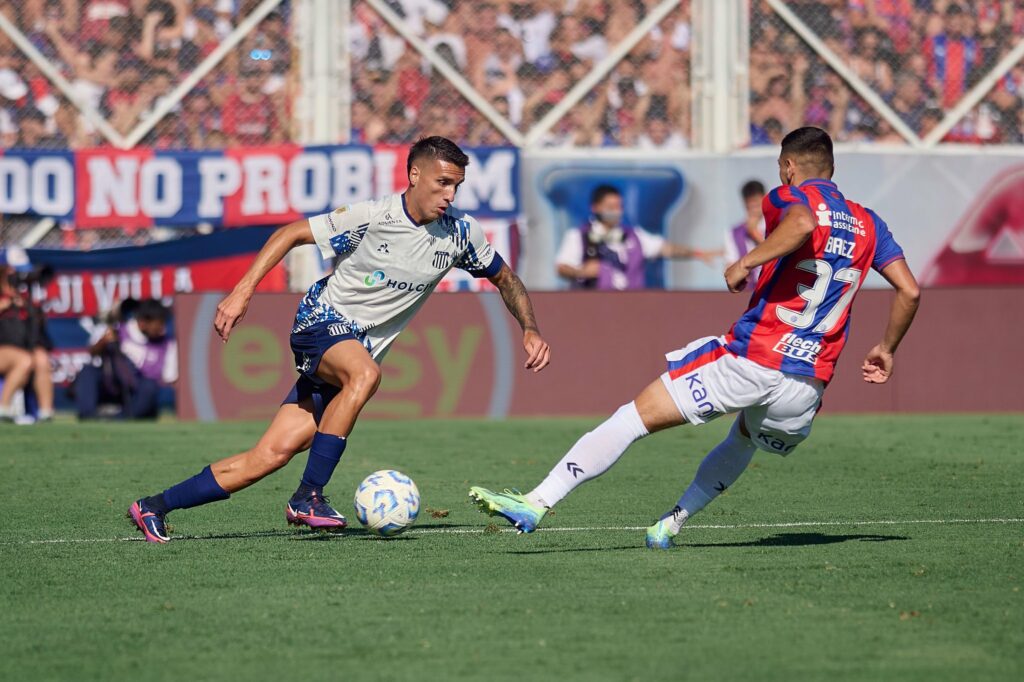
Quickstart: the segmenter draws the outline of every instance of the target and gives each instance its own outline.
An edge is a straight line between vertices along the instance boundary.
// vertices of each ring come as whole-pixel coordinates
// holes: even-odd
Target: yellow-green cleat
[[[525,496],[514,490],[505,489],[503,493],[497,493],[484,488],[474,486],[470,489],[469,496],[480,510],[490,516],[501,516],[514,526],[519,533],[529,533],[535,530],[548,510],[543,507],[537,507],[527,501]]]
[[[670,549],[674,546],[673,537],[677,534],[679,529],[688,517],[686,511],[677,506],[673,510],[661,518],[653,525],[646,530],[646,546],[651,549]]]

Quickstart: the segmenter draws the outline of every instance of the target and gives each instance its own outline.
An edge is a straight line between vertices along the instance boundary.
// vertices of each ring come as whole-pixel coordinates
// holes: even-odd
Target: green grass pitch
[[[395,540],[375,540],[356,528],[338,537],[288,528],[282,510],[306,458],[226,502],[171,515],[178,540],[162,547],[123,539],[135,536],[123,515],[131,500],[193,474],[212,459],[246,448],[263,424],[50,425],[0,428],[0,680],[518,680],[1018,680],[1024,672],[1024,416],[826,417],[817,420],[812,438],[787,460],[760,452],[737,484],[685,527],[677,549],[648,552],[640,529],[673,504],[705,452],[725,434],[726,421],[658,434],[638,443],[609,474],[580,488],[547,518],[544,531],[526,537],[498,531],[466,501],[468,485],[531,487],[594,420],[362,422],[328,491],[345,513],[358,480],[376,468],[398,468],[416,479],[426,508],[451,511],[439,519],[424,511],[416,528]]]

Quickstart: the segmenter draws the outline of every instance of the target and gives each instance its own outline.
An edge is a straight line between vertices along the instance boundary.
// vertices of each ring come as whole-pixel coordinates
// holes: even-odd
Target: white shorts
[[[726,351],[724,339],[717,337],[705,337],[665,356],[670,368],[661,378],[678,409],[687,422],[697,425],[705,423],[725,414],[742,412],[745,424],[755,445],[761,449],[786,456],[809,435],[813,419],[820,405],[824,384],[820,379],[785,373],[762,366]]]

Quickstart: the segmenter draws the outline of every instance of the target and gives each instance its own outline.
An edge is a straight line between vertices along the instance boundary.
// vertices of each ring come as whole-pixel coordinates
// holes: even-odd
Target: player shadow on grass
[[[171,536],[175,541],[185,541],[225,540],[271,538],[281,538],[306,541],[320,541],[360,537],[361,538],[378,539],[364,528],[356,527],[348,527],[340,531],[315,530],[306,528],[296,529],[280,529],[261,531],[227,532],[204,535],[193,535]],[[470,524],[417,524],[414,529],[448,529],[476,527]],[[383,540],[412,540],[417,538],[407,536],[398,536],[389,538],[379,538]]]
[[[681,542],[676,545],[682,548],[723,548],[746,547],[786,547],[824,545],[851,541],[880,542],[909,540],[906,536],[866,534],[830,535],[819,533],[782,533],[746,542],[700,543]],[[510,550],[508,554],[536,554],[578,552],[593,552],[615,550],[647,550],[642,544],[633,546],[552,548],[529,550]]]
[[[681,546],[701,548],[728,547],[768,547],[791,546],[805,546],[831,544],[852,541],[875,542],[897,541],[908,540],[906,536],[867,534],[832,535],[820,533],[779,533],[772,536],[746,542],[718,543],[694,543],[682,542]]]

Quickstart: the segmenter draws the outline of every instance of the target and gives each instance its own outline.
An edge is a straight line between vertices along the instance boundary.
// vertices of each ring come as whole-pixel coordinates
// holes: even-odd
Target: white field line
[[[1024,524],[1024,518],[981,518],[977,519],[941,519],[822,521],[738,524],[687,524],[684,528],[693,530],[774,529],[799,528],[923,525],[988,524]],[[0,541],[0,545],[67,544],[143,541],[141,536],[112,538],[64,538]],[[605,532],[646,530],[647,526],[609,526],[605,527],[557,527],[541,528],[534,532],[579,532],[598,531]],[[407,532],[411,535],[436,534],[482,534],[486,532],[485,528],[414,528]],[[257,532],[250,534],[239,533],[237,537],[223,536],[219,539],[248,539],[261,537],[285,537],[277,532]],[[202,540],[208,537],[179,535],[174,540]],[[509,533],[517,532],[512,528],[503,528],[498,532]]]

